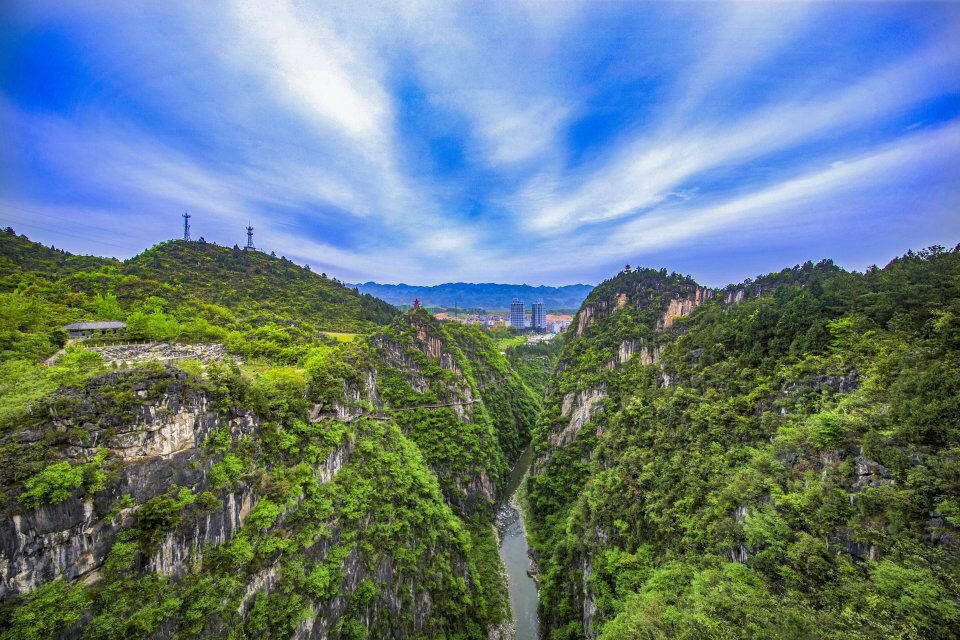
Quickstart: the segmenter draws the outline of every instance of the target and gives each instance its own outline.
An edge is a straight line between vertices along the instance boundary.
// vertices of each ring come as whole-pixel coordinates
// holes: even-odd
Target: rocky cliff
[[[533,436],[536,460],[529,484],[530,526],[541,573],[540,614],[544,638],[799,637],[955,637],[960,615],[955,589],[960,555],[953,474],[960,434],[953,410],[957,385],[941,377],[959,365],[952,316],[959,296],[960,253],[938,250],[909,255],[869,274],[846,274],[827,262],[800,266],[719,290],[705,289],[686,277],[648,270],[621,274],[593,289],[566,335],[542,419]]]
[[[4,434],[0,448],[9,465],[3,472],[7,503],[0,529],[0,597],[5,602],[4,637],[221,637],[267,636],[309,638],[404,637],[485,637],[509,617],[492,524],[493,507],[510,462],[527,440],[536,405],[488,339],[467,329],[453,328],[453,335],[424,313],[402,317],[367,340],[328,354],[301,379],[291,370],[252,379],[233,364],[212,362],[199,376],[169,366],[110,373],[58,391],[33,408],[29,422]],[[493,390],[513,385],[519,393],[509,397]]]

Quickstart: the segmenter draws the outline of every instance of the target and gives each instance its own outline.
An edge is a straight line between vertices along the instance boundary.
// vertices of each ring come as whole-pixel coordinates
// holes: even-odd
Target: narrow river
[[[501,539],[499,552],[507,573],[510,605],[516,632],[515,640],[538,640],[537,602],[537,585],[527,573],[528,565],[528,548],[523,523],[514,497],[523,477],[530,465],[532,457],[532,449],[528,446],[515,465],[508,479],[505,502],[501,505],[497,518]]]

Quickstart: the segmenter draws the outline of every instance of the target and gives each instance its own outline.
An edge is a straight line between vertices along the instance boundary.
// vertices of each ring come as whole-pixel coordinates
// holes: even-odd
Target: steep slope
[[[509,467],[531,432],[538,403],[489,338],[476,329],[438,322],[424,312],[396,315],[385,325],[363,317],[365,298],[281,260],[193,243],[166,243],[122,264],[107,259],[77,270],[63,268],[64,255],[14,236],[6,239],[12,256],[29,256],[0,278],[3,353],[0,362],[0,486],[6,498],[0,528],[0,638],[245,637],[352,638],[375,637],[498,638],[510,616],[492,523],[494,507]],[[177,368],[152,362],[104,363],[98,352],[72,345],[43,365],[65,338],[56,327],[64,320],[100,316],[125,318],[134,336],[225,343],[229,355],[222,361],[186,361]],[[342,340],[320,334],[333,319],[370,333]],[[277,289],[234,294],[230,288],[265,284]]]
[[[305,420],[278,414],[275,407],[240,408],[256,400],[243,397],[241,380],[214,377],[231,390],[229,399],[174,370],[150,374],[113,374],[55,398],[57,420],[14,435],[23,444],[40,435],[48,458],[59,457],[25,480],[28,490],[13,501],[17,513],[4,521],[4,596],[29,592],[27,603],[12,611],[6,637],[29,637],[40,628],[52,632],[59,623],[73,623],[68,637],[213,637],[229,633],[234,637],[364,637],[367,631],[478,637],[486,627],[487,605],[467,531],[447,505],[416,447],[389,421]],[[129,389],[136,397],[129,415],[120,414],[112,397],[105,402],[105,385],[112,396]],[[84,400],[95,407],[81,418],[62,406]],[[81,469],[93,482],[62,480],[71,469]],[[57,422],[74,431],[68,439],[57,438]],[[297,398],[277,395],[268,404]],[[66,604],[52,594],[66,594]],[[55,495],[52,484],[67,495]]]
[[[235,366],[210,364],[200,377],[168,367],[102,374],[44,396],[0,438],[5,506],[0,596],[7,604],[0,618],[5,637],[201,637],[408,637],[487,638],[509,618],[491,519],[496,498],[516,446],[503,445],[528,438],[534,401],[490,341],[478,331],[451,326],[456,337],[424,312],[402,316],[368,339],[312,351],[301,368],[260,369],[252,379]],[[513,388],[517,396],[502,395],[477,379]]]
[[[512,368],[521,378],[527,386],[540,398],[545,396],[547,387],[556,369],[562,340],[556,339],[546,341],[508,346],[505,355]]]
[[[807,638],[951,638],[960,633],[960,610],[956,596],[960,579],[960,510],[958,402],[960,395],[960,252],[934,248],[862,274],[845,273],[828,263],[808,264],[719,291],[699,287],[687,278],[650,271],[619,275],[593,290],[564,339],[557,375],[534,439],[537,461],[528,489],[531,529],[541,571],[540,613],[545,638]]]

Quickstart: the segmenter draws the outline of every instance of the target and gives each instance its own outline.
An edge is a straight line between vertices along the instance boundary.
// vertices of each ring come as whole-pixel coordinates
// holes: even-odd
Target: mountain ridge
[[[492,518],[510,466],[528,442],[539,400],[490,337],[478,327],[440,321],[423,310],[404,313],[286,261],[261,253],[180,241],[162,242],[127,262],[74,257],[8,233],[0,239],[0,508],[0,638],[98,638],[279,637],[320,638],[407,637],[488,638],[508,625],[510,613]],[[63,321],[98,317],[123,319],[127,341],[149,341],[159,349],[141,357],[80,342],[64,345]],[[155,360],[170,343],[216,344],[217,357]],[[365,316],[372,309],[389,311],[384,318]]]
[[[960,453],[957,400],[960,395],[960,248],[933,247],[896,258],[884,267],[848,273],[828,260],[791,267],[720,289],[702,287],[687,277],[650,270],[619,274],[595,287],[564,335],[558,362],[533,439],[534,463],[527,485],[528,525],[540,576],[540,620],[543,640],[649,638],[953,638],[960,632],[960,609],[955,586],[960,578],[960,485],[954,472]]]
[[[424,304],[446,307],[458,306],[462,308],[509,309],[512,298],[518,297],[527,305],[541,299],[548,310],[572,310],[577,308],[594,286],[580,283],[560,286],[518,284],[449,282],[435,285],[383,284],[368,282],[351,285],[361,292],[375,296],[393,305],[410,304],[416,297]]]

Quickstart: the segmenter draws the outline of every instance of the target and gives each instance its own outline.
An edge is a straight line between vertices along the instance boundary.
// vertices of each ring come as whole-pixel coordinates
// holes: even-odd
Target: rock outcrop
[[[102,356],[105,362],[132,365],[139,361],[150,360],[156,360],[162,362],[172,362],[184,360],[197,360],[205,364],[214,361],[236,357],[228,355],[225,345],[217,343],[199,343],[149,342],[145,343],[117,345],[95,346],[85,347],[89,350],[97,352]]]
[[[696,308],[706,301],[713,297],[714,291],[708,288],[704,288],[697,286],[691,295],[680,298],[671,298],[668,303],[658,322],[657,328],[660,329],[670,328],[677,318],[688,315]]]
[[[106,464],[114,469],[103,489],[89,496],[77,489],[64,501],[28,509],[11,501],[0,525],[0,599],[28,591],[54,578],[96,580],[106,554],[120,530],[129,525],[138,505],[167,491],[170,485],[205,487],[205,473],[212,461],[205,461],[199,448],[209,432],[224,423],[236,434],[251,433],[257,426],[253,416],[224,417],[209,407],[208,398],[187,386],[184,374],[151,373],[132,385],[131,391],[140,401],[119,425],[113,414],[97,415],[85,396],[66,396],[77,398],[88,419],[79,427],[82,434],[66,435],[79,430],[70,417],[61,416],[8,437],[32,440],[35,434],[64,433],[65,439],[51,443],[69,460],[87,460],[101,447],[108,451]],[[194,538],[210,542],[209,532],[221,530],[220,540],[239,523],[239,515],[222,513],[209,517]],[[88,395],[104,387],[113,387],[125,381],[124,374],[109,374],[94,382]],[[163,390],[153,397],[144,397],[160,382]]]
[[[576,393],[570,392],[564,396],[562,404],[561,417],[570,419],[560,431],[554,431],[549,434],[548,440],[552,447],[561,447],[573,441],[584,425],[599,408],[601,401],[608,396],[604,388],[582,390]]]

